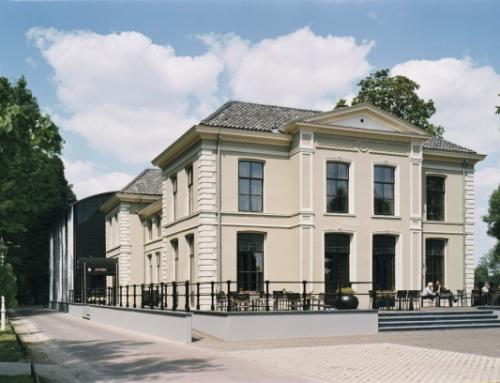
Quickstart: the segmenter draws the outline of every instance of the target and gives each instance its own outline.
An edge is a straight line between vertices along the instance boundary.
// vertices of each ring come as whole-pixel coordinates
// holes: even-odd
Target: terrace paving
[[[198,333],[193,334],[197,340],[190,345],[184,345],[87,321],[64,314],[45,311],[19,312],[14,324],[30,346],[36,362],[58,365],[62,373],[55,381],[90,382],[182,381],[191,382],[355,382],[491,382],[500,381],[500,329],[493,329],[387,333],[363,336],[255,341],[226,342]]]

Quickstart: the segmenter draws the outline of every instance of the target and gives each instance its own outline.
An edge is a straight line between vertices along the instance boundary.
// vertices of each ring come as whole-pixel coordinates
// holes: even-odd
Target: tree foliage
[[[494,192],[490,195],[488,214],[483,217],[483,221],[487,224],[488,229],[487,234],[497,239],[497,242],[493,249],[487,254],[482,257],[475,271],[475,282],[478,284],[488,281],[495,286],[500,286],[500,184]]]
[[[12,308],[16,307],[17,303],[16,297],[17,291],[16,277],[13,271],[12,265],[7,263],[0,266],[0,295],[5,296],[5,303],[7,308]]]
[[[64,167],[60,157],[63,141],[56,126],[49,117],[41,112],[36,99],[28,88],[23,77],[13,84],[6,77],[0,77],[0,180],[0,236],[19,246],[8,251],[8,258],[16,273],[19,292],[26,293],[36,300],[48,290],[48,241],[51,222],[63,212],[68,203],[74,200],[74,195],[64,176]]]
[[[500,241],[500,185],[498,185],[497,189],[493,191],[489,199],[489,206],[487,215],[483,216],[483,220],[487,225],[488,229],[487,230],[488,235],[493,237]]]
[[[389,69],[383,69],[371,74],[360,82],[358,85],[360,89],[356,97],[352,101],[352,105],[363,103],[370,103],[423,129],[431,134],[441,136],[444,131],[443,127],[432,124],[429,120],[436,111],[434,104],[432,100],[424,100],[419,97],[416,92],[420,86],[412,80],[402,75],[389,76]],[[337,103],[336,108],[346,106],[346,101],[342,99]]]

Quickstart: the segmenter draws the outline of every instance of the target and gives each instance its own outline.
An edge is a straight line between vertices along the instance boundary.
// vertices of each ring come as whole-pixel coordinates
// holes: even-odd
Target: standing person
[[[481,289],[481,305],[485,305],[488,304],[489,299],[490,287],[491,289],[489,282],[485,282],[485,283]]]

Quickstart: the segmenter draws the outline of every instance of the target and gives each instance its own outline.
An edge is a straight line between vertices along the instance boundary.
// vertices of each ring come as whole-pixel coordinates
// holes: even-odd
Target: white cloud
[[[217,78],[223,67],[219,59],[211,52],[197,56],[178,56],[172,47],[154,44],[148,37],[136,32],[126,32],[103,35],[86,31],[63,32],[52,29],[32,28],[27,34],[29,40],[37,46],[53,69],[59,99],[67,110],[69,117],[63,120],[63,127],[78,132],[95,148],[112,153],[121,160],[127,162],[149,161],[216,104],[214,96],[217,89]]]
[[[300,107],[327,109],[332,107],[337,99],[351,91],[355,82],[368,74],[371,68],[367,56],[373,47],[375,42],[362,42],[358,45],[353,37],[323,36],[317,35],[307,27],[286,35],[271,39],[265,39],[253,44],[235,35],[218,36],[208,35],[201,37],[224,62],[229,74],[229,86],[232,96],[238,99],[250,101]]]
[[[89,161],[72,161],[64,159],[64,163],[66,179],[67,177],[69,183],[73,185],[73,189],[78,199],[84,198],[88,196],[102,192],[114,191],[122,189],[126,184],[132,180],[133,176],[123,172],[107,172],[105,168]]]
[[[477,64],[469,56],[461,59],[453,58],[444,58],[437,60],[413,60],[396,65],[392,70],[392,74],[402,74],[416,81],[421,87],[418,92],[421,97],[433,99],[437,110],[432,119],[434,123],[443,125],[445,129],[445,138],[462,145],[488,155],[490,165],[479,163],[476,175],[476,255],[478,259],[493,246],[494,240],[486,235],[486,226],[481,217],[487,212],[489,196],[500,182],[500,163],[497,162],[500,156],[498,143],[500,143],[499,116],[494,114],[494,107],[498,102],[498,94],[500,87],[500,75],[490,66]]]
[[[65,116],[56,116],[62,127],[80,133],[92,148],[112,154],[124,162],[138,163],[150,160],[193,124],[210,113],[228,97],[258,102],[324,109],[331,108],[339,97],[352,92],[354,84],[369,72],[371,67],[366,58],[375,43],[371,42],[356,43],[354,37],[319,36],[306,27],[284,36],[252,43],[232,34],[223,36],[211,34],[200,37],[207,45],[207,52],[196,56],[178,56],[172,46],[155,44],[148,37],[136,32],[125,32],[102,35],[89,31],[73,31],[69,32],[43,28],[32,28],[27,33],[28,40],[37,47],[54,71],[54,78],[60,103],[66,111]]]
[[[462,59],[446,58],[438,60],[415,60],[402,63],[395,66],[392,71],[393,74],[402,74],[416,81],[421,87],[418,92],[421,97],[434,99],[437,111],[432,119],[435,123],[443,125],[445,129],[445,136],[452,141],[482,152],[487,153],[498,149],[498,142],[500,138],[498,115],[494,115],[494,105],[499,102],[497,95],[500,88],[500,75],[490,66],[481,66],[473,62],[471,58],[466,57]]]

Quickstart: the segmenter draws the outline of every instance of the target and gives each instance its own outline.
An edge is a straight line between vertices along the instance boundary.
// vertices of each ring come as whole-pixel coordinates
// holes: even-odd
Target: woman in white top
[[[431,282],[429,282],[425,288],[421,295],[422,299],[428,299],[432,301],[433,301],[436,295],[433,290],[433,283]]]

